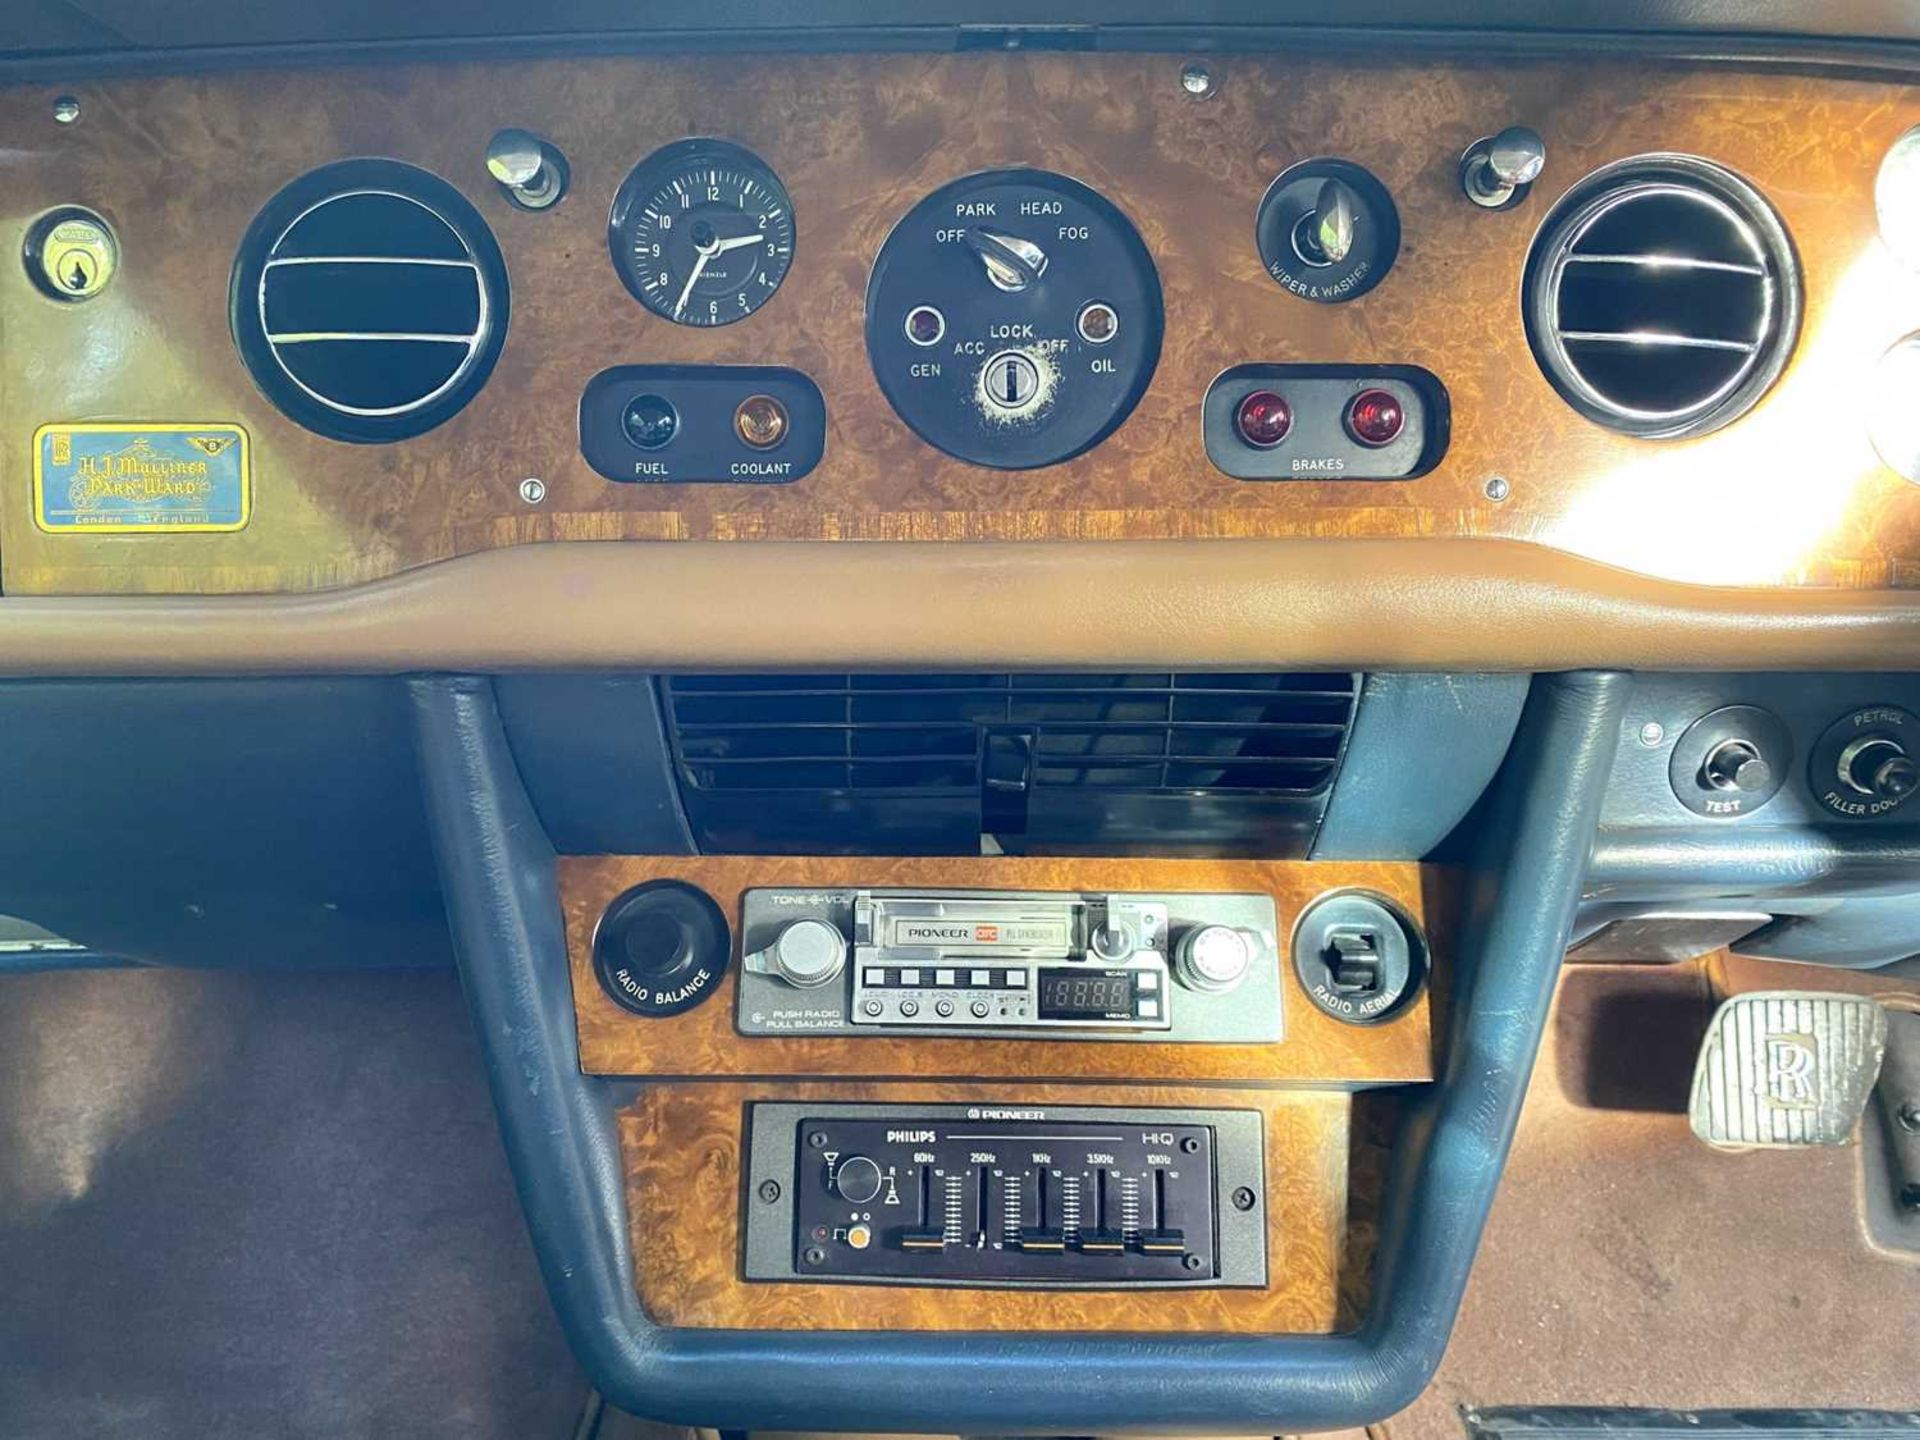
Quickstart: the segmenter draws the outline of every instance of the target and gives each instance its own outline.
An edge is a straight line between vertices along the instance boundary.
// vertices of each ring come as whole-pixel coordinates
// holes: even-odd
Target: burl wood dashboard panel
[[[1218,95],[1196,101],[1179,86],[1180,57],[1107,54],[965,54],[542,60],[70,82],[82,119],[57,126],[45,85],[0,91],[0,228],[16,242],[34,217],[61,203],[96,207],[119,232],[123,272],[99,300],[66,307],[35,292],[18,262],[0,265],[0,581],[9,594],[278,592],[336,587],[495,547],[558,539],[1054,540],[1255,537],[1515,538],[1656,576],[1709,583],[1884,588],[1920,585],[1920,492],[1878,464],[1853,407],[1855,383],[1886,346],[1920,325],[1920,277],[1897,267],[1875,238],[1873,173],[1889,142],[1920,117],[1913,91],[1875,80],[1615,59],[1406,61],[1217,57]],[[1166,348],[1143,402],[1113,437],[1076,460],[1036,472],[996,473],[948,459],[915,437],[885,403],[867,363],[861,310],[869,266],[893,222],[934,186],[982,167],[1052,167],[1094,185],[1132,218],[1156,258],[1167,299]],[[1554,197],[1601,163],[1653,150],[1691,150],[1744,173],[1779,207],[1804,262],[1808,307],[1795,361],[1761,408],[1721,433],[1684,443],[1637,443],[1591,426],[1553,394],[1525,346],[1517,294],[1527,244]],[[388,155],[432,169],[466,192],[494,226],[512,279],[512,325],[498,366],[480,398],[439,430],[390,446],[341,445],[297,429],[255,392],[227,333],[227,287],[237,240],[264,200],[301,172],[346,155]],[[679,328],[642,310],[617,280],[604,241],[609,200],[629,168],[665,142],[717,134],[749,146],[781,174],[795,202],[797,256],[780,293],[749,321],[714,331]],[[830,427],[824,463],[790,487],[618,486],[592,473],[579,455],[574,414],[583,385],[603,367],[636,362],[785,364],[811,374],[826,395]],[[1221,368],[1253,360],[1417,363],[1440,375],[1454,397],[1453,447],[1433,473],[1405,483],[1242,483],[1214,471],[1200,444],[1199,400]],[[237,421],[251,434],[255,488],[251,523],[224,535],[48,535],[31,520],[29,439],[44,422]],[[1260,269],[1252,213],[1269,180],[1293,161],[1327,153],[1358,161],[1386,181],[1400,206],[1404,246],[1386,283],[1353,304],[1324,307],[1287,295]],[[1551,158],[1530,200],[1506,214],[1477,210],[1456,193],[1456,158],[1476,138],[1518,120],[1541,130]],[[505,124],[538,130],[569,155],[574,189],[551,214],[514,210],[484,176],[486,139]],[[519,495],[529,475],[548,487],[537,507]]]
[[[1267,1179],[1268,1284],[1259,1288],[1123,1291],[1005,1290],[745,1281],[740,1275],[741,1207],[756,1200],[742,1193],[742,1137],[746,1107],[752,1100],[928,1103],[1006,1102],[1007,1091],[964,1085],[792,1085],[681,1084],[649,1087],[619,1118],[629,1200],[629,1222],[636,1288],[644,1311],[658,1324],[712,1328],[1327,1333],[1352,1320],[1356,1295],[1364,1290],[1365,1234],[1350,1234],[1347,1198],[1351,1096],[1331,1092],[1198,1089],[1164,1085],[1074,1087],[1022,1084],[1020,1102],[1256,1109],[1262,1118]]]
[[[695,1077],[1004,1078],[1022,1082],[1155,1080],[1350,1085],[1426,1081],[1434,1075],[1430,984],[1395,1017],[1362,1028],[1334,1020],[1313,1006],[1290,964],[1282,961],[1284,1039],[1261,1045],[921,1038],[742,1036],[735,1025],[740,897],[759,886],[845,886],[1264,893],[1274,897],[1283,955],[1294,923],[1308,901],[1329,889],[1365,888],[1395,901],[1427,934],[1435,972],[1443,977],[1450,949],[1453,895],[1444,871],[1411,863],[1118,860],[1114,859],[713,857],[562,857],[557,863],[567,933],[583,1071],[606,1075]],[[608,903],[634,884],[661,878],[681,879],[710,893],[735,928],[733,962],[714,996],[677,1016],[644,1019],[614,1004],[592,974],[591,948],[595,928]]]

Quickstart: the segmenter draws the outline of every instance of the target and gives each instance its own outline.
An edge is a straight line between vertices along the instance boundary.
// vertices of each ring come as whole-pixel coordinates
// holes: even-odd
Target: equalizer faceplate
[[[1266,1284],[1265,1193],[1260,1119],[1257,1112],[1009,1105],[911,1106],[762,1103],[750,1115],[745,1274],[750,1281],[814,1279],[856,1283],[1115,1288],[1146,1286],[1255,1286]]]

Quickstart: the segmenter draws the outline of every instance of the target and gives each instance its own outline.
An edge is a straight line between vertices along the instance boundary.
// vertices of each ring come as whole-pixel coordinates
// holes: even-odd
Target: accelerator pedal
[[[1887,1040],[1887,1018],[1879,1004],[1860,996],[1807,992],[1754,992],[1727,1000],[1714,1016],[1702,1045],[1691,1090],[1690,1117],[1693,1132],[1708,1144],[1720,1149],[1779,1148],[1845,1144],[1851,1137],[1878,1079]]]

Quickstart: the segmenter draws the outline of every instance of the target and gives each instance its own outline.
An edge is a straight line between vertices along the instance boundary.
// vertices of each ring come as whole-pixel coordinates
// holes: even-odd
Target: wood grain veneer
[[[0,267],[0,585],[13,594],[304,591],[385,576],[457,554],[554,539],[1060,540],[1249,537],[1512,537],[1658,576],[1711,583],[1878,588],[1920,585],[1920,491],[1878,465],[1850,402],[1864,365],[1920,321],[1920,277],[1897,266],[1875,239],[1872,176],[1887,145],[1920,115],[1914,91],[1875,80],[1628,60],[1215,58],[1219,95],[1195,102],[1178,87],[1178,56],[985,54],[576,59],[71,81],[0,90],[0,227],[15,236],[51,205],[84,203],[109,217],[124,247],[123,273],[100,300],[65,307],[34,292],[19,264]],[[1108,442],[1070,463],[1017,475],[967,467],[926,447],[887,408],[865,360],[861,313],[868,266],[891,224],[931,187],[975,169],[1021,163],[1056,168],[1097,186],[1134,219],[1159,263],[1167,301],[1166,351],[1138,411]],[[1526,351],[1516,293],[1527,243],[1555,195],[1601,163],[1660,148],[1693,151],[1741,171],[1779,206],[1806,266],[1807,316],[1796,360],[1759,411],[1715,436],[1676,444],[1637,443],[1589,425],[1553,394]],[[513,280],[513,328],[482,397],[437,431],[391,447],[339,445],[298,430],[258,395],[235,354],[226,325],[228,269],[244,226],[276,188],[317,164],[352,154],[386,154],[433,169],[467,192],[494,224]],[[795,200],[798,253],[785,286],[757,317],[719,330],[686,330],[649,315],[619,285],[604,248],[607,204],[629,167],[663,143],[692,134],[720,134],[748,145],[780,171]],[[579,458],[573,419],[582,385],[602,367],[635,361],[793,364],[820,383],[831,411],[826,459],[811,477],[786,487],[616,486]],[[1198,402],[1220,368],[1248,360],[1414,363],[1441,375],[1454,396],[1453,448],[1441,467],[1413,483],[1246,484],[1217,473],[1200,447]],[[230,536],[47,536],[30,520],[28,438],[42,421],[237,420],[251,432],[257,480],[253,523]],[[1329,152],[1360,161],[1396,194],[1405,232],[1397,268],[1375,292],[1341,307],[1286,296],[1258,266],[1251,213],[1267,182],[1289,162]],[[1455,160],[1468,142],[1517,120],[1540,128],[1550,149],[1547,176],[1519,209],[1488,214],[1455,193]],[[569,154],[574,190],[553,213],[523,214],[495,193],[480,164],[488,135],[507,123],[540,130]],[[80,123],[54,125],[48,98],[66,88],[82,99]],[[537,510],[517,495],[528,474],[549,487]],[[1503,504],[1484,493],[1496,473],[1512,487]]]
[[[978,1330],[1330,1332],[1341,1322],[1340,1289],[1347,1266],[1345,1242],[1349,1096],[1335,1092],[1211,1090],[1162,1086],[1064,1087],[1022,1083],[1017,1098],[1027,1104],[1061,1103],[1258,1109],[1262,1114],[1267,1174],[1269,1283],[1265,1288],[1170,1291],[1025,1291],[744,1281],[740,1272],[740,1205],[754,1202],[740,1193],[745,1106],[753,1100],[959,1103],[1006,1100],[1006,1091],[959,1085],[732,1085],[705,1083],[649,1086],[619,1115],[636,1288],[645,1312],[658,1324],[712,1328]],[[1349,1297],[1364,1280],[1348,1278]]]
[[[1429,1080],[1435,1074],[1428,987],[1401,1013],[1378,1026],[1357,1027],[1333,1020],[1312,1006],[1288,962],[1282,965],[1285,1038],[1274,1044],[1244,1045],[918,1038],[742,1036],[735,1027],[740,896],[758,886],[931,886],[1036,890],[1213,891],[1272,894],[1284,937],[1309,899],[1327,890],[1349,887],[1371,889],[1397,902],[1427,930],[1436,971],[1443,977],[1449,952],[1451,893],[1441,871],[1411,863],[1203,861],[1019,858],[714,857],[562,857],[557,863],[572,972],[582,1067],[587,1073],[644,1076],[716,1076],[974,1077],[1074,1081],[1163,1079],[1351,1085]],[[613,1004],[592,975],[590,943],[606,904],[632,885],[658,878],[682,879],[711,893],[735,927],[735,962],[711,999],[674,1017],[641,1018]]]

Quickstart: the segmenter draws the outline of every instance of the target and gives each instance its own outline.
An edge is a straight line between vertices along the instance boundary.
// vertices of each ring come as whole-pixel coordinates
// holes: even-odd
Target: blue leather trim
[[[1443,1080],[1425,1092],[1395,1161],[1369,1319],[1357,1335],[1330,1337],[749,1332],[655,1328],[640,1311],[631,1288],[613,1103],[632,1089],[579,1074],[564,938],[549,844],[515,771],[488,682],[464,677],[410,681],[425,790],[457,954],[528,1223],[557,1310],[581,1362],[611,1403],[650,1418],[728,1428],[982,1431],[1201,1430],[1275,1433],[1368,1425],[1403,1407],[1424,1388],[1443,1352],[1513,1133],[1574,909],[1627,691],[1623,675],[1570,675],[1537,681],[1488,814],[1481,851],[1471,866]]]

